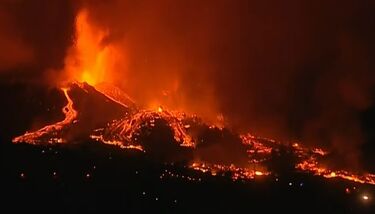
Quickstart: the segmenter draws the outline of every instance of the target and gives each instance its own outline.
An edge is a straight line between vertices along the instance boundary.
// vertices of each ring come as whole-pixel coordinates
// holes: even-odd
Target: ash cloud
[[[358,148],[364,140],[359,115],[369,108],[373,108],[375,79],[374,65],[375,7],[373,1],[338,0],[314,1],[228,1],[224,0],[206,1],[180,1],[164,0],[158,1],[82,0],[78,6],[88,10],[91,22],[100,28],[109,32],[109,36],[103,41],[103,45],[110,44],[120,48],[123,58],[114,74],[117,78],[116,84],[145,105],[154,99],[162,100],[176,108],[180,108],[205,115],[223,114],[228,124],[238,131],[251,130],[257,134],[285,140],[298,139],[310,144],[332,148],[345,156],[349,163],[358,159],[359,152]],[[1,69],[9,70],[25,64],[38,71],[43,71],[50,67],[58,67],[62,65],[66,48],[71,44],[76,8],[70,1],[7,1],[1,5],[7,10],[5,23],[16,27],[2,31],[0,43],[6,38],[15,39],[10,49],[16,49],[11,61],[0,55],[2,61],[8,61],[8,66],[0,62]]]
[[[0,70],[1,80],[7,81],[11,80],[16,81],[22,80],[31,81],[42,79],[46,74],[48,70],[56,69],[57,70],[62,68],[66,51],[73,41],[74,21],[77,5],[73,4],[74,1],[44,0],[37,0],[33,1],[23,0],[3,0],[0,4],[0,25],[1,29],[0,36],[0,43],[1,47],[0,56]]]
[[[214,104],[216,108],[211,111],[222,112],[229,124],[239,131],[249,129],[259,134],[285,140],[298,139],[310,144],[331,148],[344,155],[349,163],[358,159],[358,147],[364,141],[359,118],[360,113],[373,105],[374,95],[374,43],[375,29],[374,4],[370,1],[298,1],[294,0],[284,1],[176,1],[112,1],[103,2],[99,1],[85,1],[85,7],[89,8],[93,22],[112,32],[110,41],[121,44],[130,62],[120,82],[135,97],[143,96],[150,100],[165,88],[174,88],[181,98],[177,101],[199,106]],[[215,100],[210,103],[204,100]]]

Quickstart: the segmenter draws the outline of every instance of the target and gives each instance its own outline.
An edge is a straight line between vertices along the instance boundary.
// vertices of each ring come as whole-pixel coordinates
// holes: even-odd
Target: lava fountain
[[[64,134],[64,130],[76,123],[85,109],[75,109],[77,100],[73,100],[69,93],[72,82],[86,94],[90,94],[82,82],[86,82],[107,98],[102,102],[112,102],[129,112],[116,119],[107,121],[106,125],[92,131],[88,137],[93,140],[117,146],[124,149],[136,149],[146,153],[153,151],[148,151],[137,140],[145,127],[149,133],[155,125],[155,121],[163,121],[171,131],[174,141],[181,147],[187,147],[193,152],[199,149],[201,144],[204,144],[204,139],[195,133],[201,129],[217,131],[218,135],[223,135],[223,127],[217,127],[211,123],[200,120],[196,115],[190,115],[184,112],[169,110],[161,106],[151,109],[143,109],[138,107],[135,101],[112,84],[115,78],[114,71],[119,60],[124,59],[113,44],[107,42],[109,31],[99,29],[89,23],[89,13],[83,9],[78,15],[76,21],[76,36],[74,45],[71,47],[65,60],[65,66],[62,85],[69,85],[61,89],[68,103],[61,109],[65,116],[64,120],[46,126],[34,132],[27,132],[23,135],[13,139],[14,144],[23,142],[33,144],[58,143],[68,143],[68,139]],[[257,176],[265,176],[274,173],[269,171],[263,166],[264,162],[270,158],[271,154],[281,143],[275,140],[257,137],[249,133],[240,135],[232,133],[247,150],[248,160],[247,167],[239,167],[234,164],[227,165],[215,163],[203,163],[192,158],[190,168],[216,175],[222,172],[232,172],[232,179],[251,179]],[[375,184],[375,175],[369,174],[360,175],[344,170],[333,170],[321,167],[318,162],[320,157],[324,157],[328,153],[319,148],[306,148],[298,144],[294,144],[290,147],[299,161],[294,167],[299,170],[328,178],[340,178],[361,183]],[[198,127],[195,131],[191,131],[192,127]],[[236,146],[232,144],[229,148]]]

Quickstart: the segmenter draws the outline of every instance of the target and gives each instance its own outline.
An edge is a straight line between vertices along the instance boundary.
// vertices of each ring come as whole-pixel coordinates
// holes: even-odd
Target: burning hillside
[[[213,175],[230,172],[233,179],[251,179],[257,176],[273,175],[278,176],[269,166],[269,162],[275,161],[275,155],[285,155],[279,149],[287,149],[295,159],[288,164],[295,164],[294,169],[328,178],[339,178],[361,183],[375,184],[375,175],[369,174],[358,175],[348,171],[325,168],[319,163],[328,153],[319,148],[306,148],[296,143],[289,146],[274,140],[256,137],[250,134],[239,135],[225,128],[219,128],[206,123],[195,115],[189,115],[184,113],[171,111],[159,107],[154,110],[146,110],[137,108],[134,103],[127,99],[120,101],[115,100],[115,96],[108,97],[86,83],[71,83],[61,89],[66,99],[67,103],[62,109],[65,119],[56,123],[48,125],[38,130],[26,133],[13,139],[14,143],[46,144],[69,143],[92,140],[117,146],[123,149],[135,149],[143,152],[162,161],[176,162],[182,160],[191,164],[191,168],[204,172],[209,172]],[[127,97],[124,92],[116,91],[118,97]]]
[[[3,204],[8,204],[7,200],[25,205],[10,208],[38,206],[69,213],[89,213],[101,206],[105,214],[118,205],[122,212],[141,213],[143,209],[158,213],[202,213],[241,212],[257,207],[265,214],[269,208],[287,208],[286,213],[302,212],[314,207],[313,213],[374,212],[375,171],[375,84],[374,5],[368,1],[253,1],[243,0],[223,1],[159,0],[110,0],[106,1],[88,0],[2,0],[0,4],[0,111],[1,171],[4,182],[0,182]],[[44,198],[34,197],[41,192]]]

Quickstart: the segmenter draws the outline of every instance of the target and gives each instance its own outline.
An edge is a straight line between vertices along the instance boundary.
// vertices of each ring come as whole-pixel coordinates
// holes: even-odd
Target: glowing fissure
[[[43,141],[43,137],[47,135],[49,135],[53,137],[48,137],[48,141],[45,142],[50,143],[64,143],[65,141],[62,137],[58,137],[58,132],[68,125],[74,122],[77,117],[78,112],[74,109],[73,105],[73,101],[69,95],[69,88],[61,88],[67,101],[67,105],[62,108],[62,112],[63,112],[65,116],[64,120],[61,121],[54,124],[48,125],[36,131],[32,132],[26,132],[25,134],[15,138],[13,140],[14,144],[15,143],[25,142],[31,144],[45,143],[41,141]]]

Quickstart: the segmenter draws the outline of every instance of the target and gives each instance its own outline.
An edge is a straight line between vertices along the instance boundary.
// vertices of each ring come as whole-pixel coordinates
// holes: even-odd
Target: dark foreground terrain
[[[229,213],[237,212],[252,213],[263,212],[270,213],[274,211],[285,213],[375,213],[375,203],[374,198],[375,188],[371,186],[361,185],[339,180],[330,180],[308,175],[293,174],[283,177],[276,178],[272,176],[262,177],[247,181],[239,180],[233,182],[229,176],[214,176],[189,169],[178,163],[172,164],[157,163],[149,159],[146,154],[128,150],[120,150],[114,147],[88,142],[83,144],[46,147],[42,146],[2,144],[1,157],[1,212],[5,214],[7,209],[12,213],[26,212],[75,213],[111,213],[115,212],[132,213]],[[370,196],[369,200],[363,200],[363,194]]]
[[[63,119],[61,108],[66,103],[60,91],[36,85],[12,84],[0,84],[0,96],[1,100],[0,117],[0,213],[38,213],[42,212],[55,213],[196,213],[232,213],[236,212],[251,213],[375,213],[375,186],[363,185],[335,179],[328,179],[289,171],[277,178],[273,176],[258,177],[254,180],[242,180],[232,181],[229,174],[216,176],[186,168],[187,163],[165,163],[153,160],[150,155],[136,151],[119,149],[115,147],[88,141],[54,146],[38,146],[23,144],[12,144],[11,139],[32,128]],[[368,142],[363,146],[367,167],[373,169],[374,151],[373,136],[375,111],[369,111],[364,117],[363,123],[368,131]],[[366,195],[368,200],[362,199]]]

